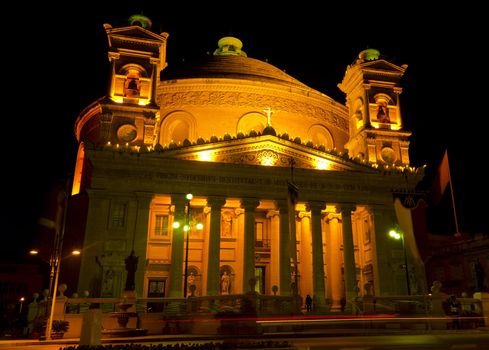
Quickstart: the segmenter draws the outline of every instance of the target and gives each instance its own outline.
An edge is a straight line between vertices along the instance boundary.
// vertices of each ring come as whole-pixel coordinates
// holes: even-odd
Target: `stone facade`
[[[268,294],[313,296],[317,310],[329,306],[339,309],[342,300],[353,300],[370,283],[376,295],[399,295],[407,292],[405,272],[399,268],[403,261],[396,242],[389,239],[387,232],[400,223],[394,207],[394,191],[413,191],[423,174],[409,166],[407,132],[402,129],[397,83],[405,69],[378,57],[370,61],[361,60],[347,70],[342,86],[348,101],[368,91],[358,80],[372,70],[382,70],[386,81],[371,98],[376,108],[388,108],[391,123],[366,122],[357,128],[358,117],[350,102],[346,106],[307,86],[267,63],[246,57],[237,38],[221,39],[215,54],[202,63],[191,63],[183,68],[166,67],[166,33],[156,35],[146,28],[131,26],[115,29],[106,24],[112,67],[111,86],[106,97],[95,102],[81,113],[75,125],[79,147],[73,190],[73,196],[89,195],[83,252],[78,290],[92,289],[93,295],[120,296],[124,285],[124,260],[133,249],[140,260],[135,279],[137,296],[166,296],[235,294],[249,292],[252,277],[255,292]],[[414,264],[417,257],[416,244],[407,245],[408,261]],[[196,222],[203,223],[203,230],[196,229]],[[185,193],[193,193],[192,200],[186,199]],[[352,82],[352,69],[358,78]],[[397,96],[388,100],[383,94]]]

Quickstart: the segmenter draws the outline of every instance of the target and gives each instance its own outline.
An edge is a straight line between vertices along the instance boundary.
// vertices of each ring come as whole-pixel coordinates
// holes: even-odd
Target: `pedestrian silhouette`
[[[312,297],[308,294],[306,297],[305,302],[306,306],[306,310],[307,312],[311,312],[312,310]]]

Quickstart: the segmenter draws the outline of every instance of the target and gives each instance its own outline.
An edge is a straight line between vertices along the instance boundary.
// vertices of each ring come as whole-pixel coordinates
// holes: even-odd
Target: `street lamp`
[[[24,296],[23,298],[22,296],[19,300],[20,304],[19,310],[19,314],[22,314],[22,310],[23,304],[25,300]]]
[[[183,227],[184,234],[186,234],[185,258],[184,273],[184,280],[183,295],[185,299],[187,297],[188,279],[188,263],[189,243],[189,239],[191,224],[194,224],[190,220],[190,202],[194,196],[189,192],[186,196],[187,201],[185,208],[185,223]],[[196,230],[203,230],[203,223],[196,223]],[[180,224],[177,220],[173,224],[173,228],[179,228]]]
[[[397,240],[401,240],[402,247],[404,255],[404,267],[405,271],[406,283],[408,295],[411,295],[410,286],[407,256],[404,239],[404,233],[399,230],[395,230],[393,229],[389,231],[389,236]]]
[[[40,220],[40,224],[50,228],[54,229],[54,239],[53,250],[49,261],[50,265],[49,297],[51,303],[45,333],[45,338],[49,339],[52,328],[53,319],[56,300],[56,288],[58,284],[63,248],[63,241],[65,232],[68,208],[69,195],[70,191],[70,181],[67,180],[64,189],[59,191],[57,195],[57,204],[56,217],[55,221],[44,219]],[[39,254],[37,250],[34,249],[30,251],[31,255]]]

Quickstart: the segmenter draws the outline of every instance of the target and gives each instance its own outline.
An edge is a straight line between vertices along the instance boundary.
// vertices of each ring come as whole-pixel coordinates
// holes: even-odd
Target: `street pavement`
[[[467,349],[474,350],[489,350],[489,331],[485,329],[472,329],[470,330],[432,331],[423,334],[408,332],[398,332],[394,334],[359,335],[354,333],[348,334],[347,330],[341,335],[326,332],[296,333],[291,332],[283,333],[269,334],[257,337],[242,337],[243,341],[258,341],[269,340],[287,341],[297,350],[463,350]],[[127,344],[131,343],[148,345],[185,343],[186,344],[215,342],[223,342],[226,338],[209,336],[189,335],[162,335],[158,336],[151,336],[127,338],[108,338],[102,339],[102,345]],[[75,346],[80,342],[77,338],[44,341],[23,339],[13,340],[0,340],[0,350],[58,350],[70,346]]]

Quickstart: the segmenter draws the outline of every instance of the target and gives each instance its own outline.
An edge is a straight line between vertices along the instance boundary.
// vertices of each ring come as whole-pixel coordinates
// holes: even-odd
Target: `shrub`
[[[68,331],[69,327],[69,321],[63,320],[53,320],[52,325],[52,332],[64,332]]]

